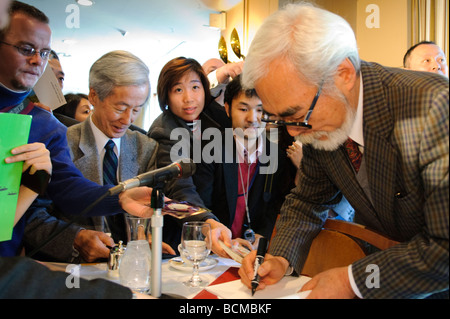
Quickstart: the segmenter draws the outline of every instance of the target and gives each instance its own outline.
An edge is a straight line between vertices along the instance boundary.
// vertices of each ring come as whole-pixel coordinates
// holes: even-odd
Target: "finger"
[[[256,252],[257,251],[253,250],[244,258],[242,263],[242,267],[245,272],[246,276],[249,280],[252,280],[253,279],[254,271],[254,264],[256,257]]]
[[[101,232],[99,232],[98,235],[99,239],[105,244],[105,246],[113,247],[115,245],[114,241],[108,234]]]
[[[231,248],[232,244],[232,242],[231,238],[229,234],[226,230],[222,230],[219,238],[224,242],[226,246]]]
[[[163,242],[162,245],[163,252],[167,254],[174,255],[176,254],[174,250],[173,250],[171,246],[166,243]]]
[[[306,291],[308,290],[312,290],[316,285],[316,280],[313,276],[313,278],[303,285],[299,291],[300,292]]]
[[[226,258],[231,258],[224,250],[221,246],[221,245],[217,243],[218,242],[214,240],[212,249],[214,253],[221,257]]]
[[[39,161],[45,160],[46,158],[50,159],[49,151],[44,147],[38,145],[36,149],[35,144],[44,145],[40,143],[35,143],[33,144],[28,144],[22,147],[16,148],[10,152],[14,155],[6,158],[5,161],[7,163],[11,163],[23,161],[36,161],[36,159]]]
[[[247,248],[251,251],[255,249],[253,248],[252,244],[248,241],[246,240],[242,242],[241,245]]]
[[[263,262],[259,268],[258,271],[258,275],[259,273],[260,277],[264,277],[264,276],[268,275],[271,270],[271,263],[269,262]]]

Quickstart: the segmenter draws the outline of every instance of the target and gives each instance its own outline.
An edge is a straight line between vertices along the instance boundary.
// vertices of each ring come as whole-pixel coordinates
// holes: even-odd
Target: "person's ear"
[[[358,75],[352,62],[347,58],[338,66],[337,72],[335,76],[335,83],[337,88],[341,90],[341,92],[351,92],[354,87],[358,78]]]
[[[231,105],[228,104],[230,103],[225,102],[224,105],[225,110],[229,118],[231,118]]]
[[[93,107],[98,104],[99,98],[97,92],[92,88],[90,88],[88,96],[88,99],[90,103]]]

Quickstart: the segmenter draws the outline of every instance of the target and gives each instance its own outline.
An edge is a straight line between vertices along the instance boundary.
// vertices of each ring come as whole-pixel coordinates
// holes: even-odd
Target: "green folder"
[[[4,159],[12,155],[11,150],[16,147],[27,144],[30,130],[32,117],[28,115],[13,114],[7,113],[0,113],[0,241],[6,241],[11,239],[14,224],[14,220],[23,167],[23,162],[6,164]]]

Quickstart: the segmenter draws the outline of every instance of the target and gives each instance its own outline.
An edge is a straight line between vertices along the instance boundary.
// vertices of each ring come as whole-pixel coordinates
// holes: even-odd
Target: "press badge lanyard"
[[[250,182],[249,178],[251,170],[251,164],[249,165],[246,163],[248,165],[247,176],[247,186],[246,190],[245,187],[241,167],[238,163],[239,174],[242,187],[245,205],[245,209],[249,227],[244,233],[243,237],[247,240],[252,243],[254,243],[255,239],[255,233],[252,229],[251,226],[251,222],[248,205],[248,194],[251,187],[255,179],[256,175],[259,165],[259,161],[256,162],[256,167],[254,176],[252,178],[251,184],[248,183]]]

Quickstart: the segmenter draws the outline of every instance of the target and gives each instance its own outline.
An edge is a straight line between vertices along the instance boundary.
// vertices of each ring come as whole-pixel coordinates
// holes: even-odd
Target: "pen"
[[[254,277],[252,281],[251,282],[252,292],[252,296],[253,296],[259,284],[260,278],[258,274],[258,270],[260,266],[264,261],[264,257],[266,252],[267,240],[265,237],[261,237],[259,240],[258,248],[254,266]]]

